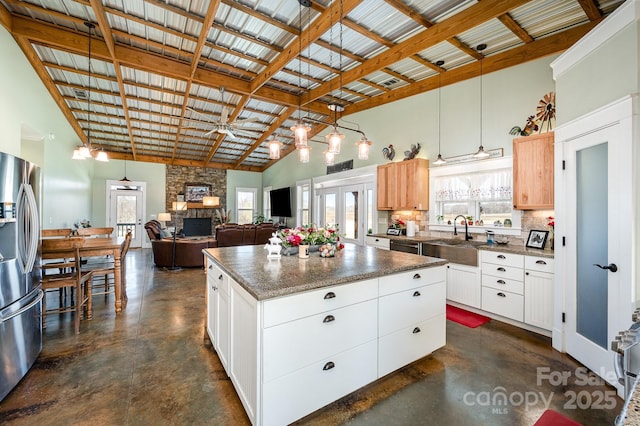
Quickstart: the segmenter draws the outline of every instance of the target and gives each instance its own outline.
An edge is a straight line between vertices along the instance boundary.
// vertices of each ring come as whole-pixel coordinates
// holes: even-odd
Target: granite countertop
[[[297,255],[283,256],[279,259],[267,259],[267,252],[262,245],[241,246],[204,249],[203,253],[214,260],[224,271],[257,300],[263,300],[292,294],[304,291],[378,277],[411,270],[444,265],[449,262],[443,259],[378,249],[374,247],[361,247],[351,244],[347,244],[334,258],[321,258],[317,252],[311,253],[308,259],[300,259]]]
[[[508,253],[539,257],[550,258],[554,258],[554,251],[547,249],[542,250],[538,249],[528,248],[519,244],[492,244],[494,245],[485,244],[483,245],[476,246],[479,250],[496,251]],[[419,236],[417,235],[413,237],[399,236],[395,236],[383,234],[374,234],[369,236],[380,238],[386,238],[393,240],[415,242],[423,242],[433,240],[442,240],[447,238],[428,236]],[[479,241],[474,239],[473,241]]]

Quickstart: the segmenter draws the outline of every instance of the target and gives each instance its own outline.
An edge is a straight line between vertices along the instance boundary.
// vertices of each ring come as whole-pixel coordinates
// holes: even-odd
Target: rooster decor
[[[392,144],[389,145],[389,146],[382,149],[383,156],[390,161],[392,161],[395,156],[395,150]]]
[[[518,126],[514,126],[509,132],[509,134],[513,135],[528,136],[534,132],[538,130],[538,126],[536,123],[535,116],[532,115],[527,118],[527,122],[525,125],[524,130]]]
[[[411,149],[407,151],[403,151],[405,156],[404,160],[409,160],[414,159],[419,152],[421,147],[419,143],[415,144],[411,144]]]

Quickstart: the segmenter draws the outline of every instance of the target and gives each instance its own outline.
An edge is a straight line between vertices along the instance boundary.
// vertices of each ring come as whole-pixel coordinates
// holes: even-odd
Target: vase
[[[282,254],[286,256],[288,256],[296,254],[299,252],[298,247],[294,246],[287,247],[283,246],[282,249]]]
[[[299,258],[305,258],[305,259],[309,257],[309,245],[299,245],[298,248],[298,254]]]
[[[336,247],[334,244],[323,244],[323,245],[319,247],[319,253],[321,257],[335,257]]]

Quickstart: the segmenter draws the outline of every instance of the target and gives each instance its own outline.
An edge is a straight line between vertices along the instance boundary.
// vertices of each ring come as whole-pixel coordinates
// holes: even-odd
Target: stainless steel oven
[[[415,241],[395,239],[390,239],[390,250],[397,251],[414,254],[420,254],[420,243]]]

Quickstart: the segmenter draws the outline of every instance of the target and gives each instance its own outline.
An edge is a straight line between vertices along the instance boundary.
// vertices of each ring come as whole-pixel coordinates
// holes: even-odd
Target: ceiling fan
[[[243,124],[257,121],[259,120],[255,117],[235,120],[230,122],[228,120],[230,110],[224,101],[224,87],[220,87],[221,99],[223,104],[220,119],[215,121],[208,121],[213,125],[213,129],[208,131],[203,135],[208,137],[214,133],[224,134],[229,136],[236,139],[236,135],[240,135],[251,136],[252,134],[244,131],[240,128]],[[203,114],[187,106],[188,110],[204,117]]]

